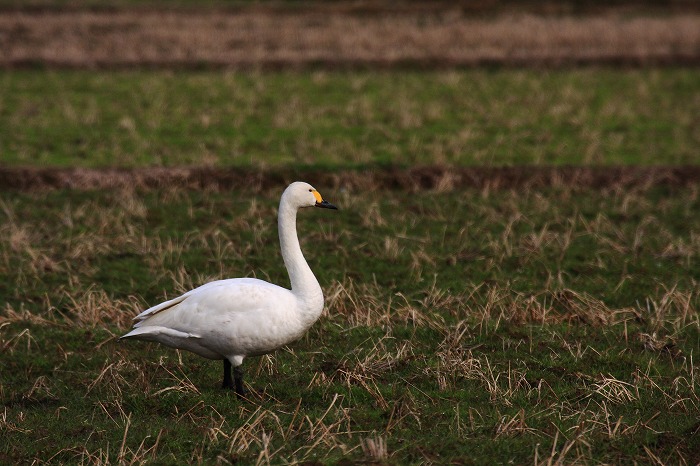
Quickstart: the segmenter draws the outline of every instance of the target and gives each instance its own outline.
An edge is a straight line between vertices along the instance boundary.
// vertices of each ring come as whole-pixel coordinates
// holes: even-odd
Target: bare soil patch
[[[284,170],[224,169],[200,167],[184,168],[161,168],[123,169],[117,168],[97,169],[75,168],[0,168],[0,186],[3,190],[26,191],[61,189],[91,190],[96,189],[153,189],[166,188],[230,190],[239,189],[258,191],[278,188],[298,178],[336,190],[399,190],[409,192],[424,190],[447,191],[462,189],[497,190],[508,189],[527,189],[548,187],[587,188],[613,190],[647,188],[658,186],[673,188],[700,183],[700,166],[672,167],[462,167],[426,166],[411,168],[382,167],[328,172],[320,169]]]
[[[496,65],[515,66],[556,66],[590,64],[646,65],[651,64],[700,64],[700,12],[693,10],[684,13],[670,12],[666,15],[632,14],[623,10],[600,11],[580,16],[536,14],[520,11],[492,16],[476,16],[461,8],[423,9],[419,8],[379,9],[360,12],[336,6],[332,8],[255,8],[232,10],[171,10],[165,11],[122,9],[113,11],[61,10],[10,10],[0,13],[0,67],[43,66],[108,68],[115,67],[182,67],[269,68],[321,66],[342,67],[371,67],[416,66],[420,67]]]

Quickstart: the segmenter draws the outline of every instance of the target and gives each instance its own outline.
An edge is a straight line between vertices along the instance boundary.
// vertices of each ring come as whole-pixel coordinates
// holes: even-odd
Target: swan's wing
[[[187,298],[187,293],[178,297],[164,302],[150,308],[142,312],[133,318],[136,323],[142,322],[151,316],[157,313],[168,309],[180,303]]]
[[[245,278],[222,280],[208,283],[181,296],[148,309],[137,316],[134,328],[149,327],[166,327],[195,337],[214,332],[222,326],[253,324],[262,317],[275,321],[275,315],[281,313],[288,314],[293,308],[295,299],[289,290],[258,279]]]
[[[220,286],[222,282],[227,282],[231,280],[219,280],[221,281],[216,281],[205,284],[186,293],[178,297],[161,303],[145,310],[136,316],[134,320],[137,324],[160,312],[165,311],[181,303],[190,296],[194,294],[203,292],[206,289],[212,287]],[[237,279],[241,281],[246,279]]]
[[[305,330],[296,317],[296,299],[290,290],[256,279],[230,279],[208,283],[179,297],[150,308],[139,315],[132,331],[121,337],[160,342],[169,346],[189,350],[206,357],[215,358],[223,356],[261,354],[294,340]]]

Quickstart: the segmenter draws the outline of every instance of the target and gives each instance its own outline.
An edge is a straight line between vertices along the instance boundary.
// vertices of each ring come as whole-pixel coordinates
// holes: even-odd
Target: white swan
[[[290,278],[291,290],[255,278],[239,278],[214,281],[203,285],[176,298],[154,306],[138,315],[133,330],[121,337],[157,342],[175,348],[187,350],[209,359],[224,359],[223,387],[233,389],[240,398],[244,393],[241,365],[245,357],[265,354],[300,338],[320,316],[323,308],[322,289],[303,256],[296,233],[296,215],[299,208],[312,206],[333,209],[338,209],[323,199],[313,187],[304,182],[294,182],[287,187],[280,200],[278,215],[278,228],[282,256]],[[231,379],[231,367],[235,376]]]

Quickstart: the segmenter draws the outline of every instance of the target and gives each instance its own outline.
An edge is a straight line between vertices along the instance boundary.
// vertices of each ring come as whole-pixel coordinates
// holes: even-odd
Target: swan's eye
[[[313,192],[313,190],[311,189],[309,189],[309,192]]]

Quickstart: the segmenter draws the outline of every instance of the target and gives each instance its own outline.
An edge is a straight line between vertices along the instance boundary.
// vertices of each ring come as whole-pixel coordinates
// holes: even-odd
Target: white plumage
[[[319,284],[303,256],[296,233],[296,215],[299,208],[315,206],[324,208],[337,209],[333,205],[323,200],[320,194],[308,183],[294,182],[286,189],[281,197],[278,214],[278,226],[282,256],[290,278],[291,290],[255,278],[240,278],[220,280],[205,284],[178,297],[154,306],[138,315],[133,330],[121,337],[157,342],[171,347],[190,351],[206,358],[224,360],[224,387],[235,389],[239,396],[243,394],[242,374],[240,367],[245,357],[265,354],[300,338],[320,316],[323,308],[323,294]],[[230,367],[234,367],[234,377],[232,382],[230,374]]]

